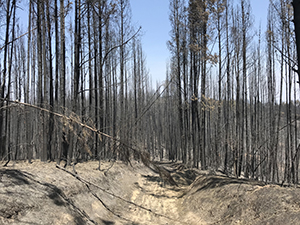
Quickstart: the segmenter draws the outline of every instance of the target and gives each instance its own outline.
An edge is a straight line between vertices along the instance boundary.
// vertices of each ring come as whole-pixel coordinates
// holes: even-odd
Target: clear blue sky
[[[157,81],[161,82],[165,79],[166,71],[166,67],[170,54],[166,44],[170,38],[169,33],[171,29],[169,18],[169,0],[130,0],[132,12],[132,23],[137,27],[142,26],[142,30],[143,34],[142,39],[143,48],[147,61],[147,67],[149,70],[154,85]],[[258,28],[260,21],[262,25],[262,32],[264,32],[266,28],[267,14],[269,0],[250,0],[253,13],[255,17],[255,27]],[[21,8],[27,9],[28,5],[28,1],[21,1]],[[28,10],[25,10],[25,15],[24,20],[26,24],[27,22]],[[231,0],[237,3],[241,0]],[[25,24],[23,24],[25,30],[27,29]],[[23,10],[20,11],[22,14]]]
[[[143,48],[147,58],[147,66],[150,70],[150,74],[152,78],[154,84],[156,80],[162,82],[165,78],[166,68],[166,62],[168,61],[170,54],[167,47],[166,42],[170,39],[169,34],[170,30],[169,13],[169,0],[131,0],[132,16],[132,22],[137,25],[142,25],[144,35],[142,37]],[[261,28],[263,33],[266,28],[267,15],[269,0],[250,0],[253,15],[254,13],[255,21],[254,25],[257,29],[261,21]],[[239,3],[239,0],[235,0],[235,2]]]
[[[169,0],[131,0],[132,16],[132,20],[133,24],[141,25],[143,32],[142,40],[143,48],[147,58],[147,66],[150,70],[150,74],[152,77],[153,84],[157,80],[162,82],[165,78],[166,64],[168,60],[169,56],[169,52],[166,44],[169,39],[169,33],[171,29],[169,19]]]

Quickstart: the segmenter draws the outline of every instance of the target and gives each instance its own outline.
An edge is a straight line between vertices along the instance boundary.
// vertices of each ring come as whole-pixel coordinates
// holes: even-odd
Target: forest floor
[[[300,188],[291,187],[285,188],[275,185],[268,185],[255,181],[231,178],[213,172],[185,169],[177,163],[162,163],[164,167],[171,171],[172,176],[178,185],[173,187],[167,184],[164,185],[159,176],[143,165],[137,162],[132,162],[132,166],[117,162],[113,164],[109,162],[101,162],[101,170],[96,170],[98,162],[81,163],[76,165],[77,176],[73,172],[73,167],[67,167],[67,171],[57,167],[55,163],[46,163],[35,161],[31,164],[24,162],[9,163],[8,167],[0,167],[0,224],[98,224],[102,225],[133,224],[188,224],[192,225],[215,224],[300,224]]]

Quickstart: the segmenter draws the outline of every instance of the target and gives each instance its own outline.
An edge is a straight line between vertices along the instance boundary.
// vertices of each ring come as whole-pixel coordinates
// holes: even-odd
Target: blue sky
[[[169,34],[171,29],[169,19],[169,0],[130,0],[132,15],[132,23],[137,27],[142,26],[142,42],[145,55],[146,53],[147,65],[154,85],[157,81],[161,82],[164,81],[166,74],[166,65],[170,57],[170,53],[167,47],[167,42],[170,38]],[[253,13],[255,17],[255,27],[258,28],[260,21],[262,25],[262,32],[264,32],[266,27],[268,4],[269,6],[269,0],[250,0]],[[21,1],[21,8],[27,9],[28,3],[27,1]],[[27,17],[28,11],[25,10],[25,16],[24,20],[27,24]],[[26,24],[23,23],[23,27],[26,31]],[[231,0],[237,3],[241,0]]]
[[[141,25],[144,33],[142,37],[143,49],[146,55],[147,59],[147,67],[149,68],[153,83],[157,81],[162,82],[165,78],[166,68],[166,64],[169,58],[170,54],[166,44],[170,38],[169,33],[171,29],[169,19],[169,0],[131,0],[132,16],[132,22],[137,26]],[[260,22],[261,26],[262,32],[264,32],[266,27],[267,15],[269,0],[250,0],[253,15],[254,13],[255,21],[254,27],[258,29]],[[235,0],[235,2],[239,2],[239,0]]]
[[[168,60],[169,56],[169,52],[166,44],[169,39],[169,33],[171,29],[169,19],[169,0],[131,0],[132,16],[132,22],[137,25],[141,25],[143,30],[143,34],[142,39],[143,49],[146,55],[147,59],[147,65],[150,70],[150,74],[152,78],[154,84],[156,80],[161,81],[165,79],[166,64]]]

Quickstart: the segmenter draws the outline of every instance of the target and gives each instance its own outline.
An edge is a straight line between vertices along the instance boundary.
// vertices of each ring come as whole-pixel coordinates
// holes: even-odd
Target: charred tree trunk
[[[298,0],[293,0],[292,4],[294,9],[294,20],[293,20],[295,27],[295,33],[296,39],[297,53],[298,69],[297,68],[298,78],[298,82],[300,86],[300,72],[299,68],[300,62],[300,1]]]

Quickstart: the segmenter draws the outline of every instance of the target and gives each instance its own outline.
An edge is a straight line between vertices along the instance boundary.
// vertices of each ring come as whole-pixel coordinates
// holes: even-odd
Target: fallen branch
[[[76,211],[83,217],[87,220],[94,224],[98,224],[96,222],[92,220],[86,212],[75,205],[75,203],[64,194],[62,190],[61,190],[55,186],[51,184],[42,182],[33,178],[31,174],[27,173],[25,175],[24,171],[23,174],[25,177],[38,184],[46,187],[52,189],[53,192],[55,193],[63,199],[68,205],[72,206],[75,211]]]
[[[171,176],[166,170],[166,169],[161,166],[157,167],[153,161],[151,161],[149,152],[143,151],[136,149],[125,142],[118,138],[114,137],[102,132],[99,130],[84,123],[83,123],[79,120],[75,120],[72,118],[62,114],[52,111],[48,109],[27,103],[22,102],[15,100],[16,101],[9,100],[5,98],[0,98],[0,100],[29,107],[51,114],[77,124],[84,128],[85,128],[97,134],[100,140],[102,141],[101,135],[121,144],[125,147],[129,149],[138,155],[139,155],[142,160],[143,164],[149,168],[155,172],[159,174],[163,181],[168,180],[169,184],[178,186]],[[130,163],[130,159],[129,158],[125,159]],[[155,166],[154,171],[153,169]]]
[[[48,109],[44,108],[34,105],[27,103],[21,102],[17,100],[14,101],[3,98],[0,98],[0,100],[8,102],[25,106],[39,110],[56,116],[60,118],[63,118],[71,122],[73,122],[89,130],[98,134],[101,141],[102,141],[101,135],[105,136],[109,138],[113,138],[111,136],[101,132],[95,128],[81,122],[76,120],[76,121],[72,118],[62,114],[52,111]]]
[[[84,183],[91,194],[99,201],[100,201],[101,204],[110,212],[117,217],[124,220],[128,222],[134,222],[130,220],[126,218],[125,218],[120,215],[116,213],[107,206],[100,197],[99,197],[92,191],[87,183]]]
[[[118,199],[129,204],[134,205],[134,206],[151,213],[157,216],[166,218],[173,221],[180,222],[183,224],[185,223],[169,217],[165,215],[154,212],[150,209],[135,203],[131,201],[127,200],[108,191],[95,184],[88,181],[87,181],[76,174],[73,173],[58,165],[56,165],[56,168],[60,169],[66,172],[74,177],[87,186],[89,190],[92,194],[94,196],[100,201],[107,210],[111,212],[118,217],[124,219],[119,215],[115,213],[105,205],[101,199],[94,193],[91,190],[89,186],[93,186],[99,189],[105,193]]]

